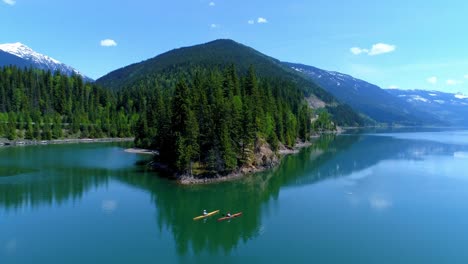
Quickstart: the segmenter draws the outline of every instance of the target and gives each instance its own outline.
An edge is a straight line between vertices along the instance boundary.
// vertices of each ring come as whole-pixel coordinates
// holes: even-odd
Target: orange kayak
[[[242,214],[242,212],[240,212],[238,213],[232,214],[230,217],[226,216],[218,219],[217,221],[222,221],[237,217],[241,216]]]

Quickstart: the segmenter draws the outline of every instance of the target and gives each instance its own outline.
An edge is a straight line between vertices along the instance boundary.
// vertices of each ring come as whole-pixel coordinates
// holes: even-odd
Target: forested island
[[[293,147],[298,139],[306,142],[311,134],[312,113],[299,90],[293,86],[284,89],[288,84],[272,79],[257,79],[254,67],[250,67],[245,76],[238,77],[234,64],[226,69],[209,71],[194,70],[192,79],[180,79],[175,85],[174,89],[152,89],[152,93],[144,97],[148,99],[141,114],[136,130],[136,144],[141,147],[159,150],[159,161],[168,164],[178,172],[188,174],[226,174],[244,166],[266,165],[273,163],[280,144]],[[273,152],[270,156],[263,155],[260,162],[255,156],[263,146]]]

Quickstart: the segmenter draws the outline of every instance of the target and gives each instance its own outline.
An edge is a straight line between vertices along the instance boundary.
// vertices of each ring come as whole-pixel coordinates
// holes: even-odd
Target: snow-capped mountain
[[[468,96],[461,93],[447,93],[438,91],[416,90],[409,90],[389,89],[388,92],[393,95],[409,103],[418,108],[433,114],[444,120],[450,120],[451,123],[455,125],[468,125]]]
[[[438,91],[416,90],[409,90],[389,89],[388,92],[408,102],[413,103],[421,103],[428,104],[445,105],[460,106],[464,106],[468,107],[468,96],[461,93],[447,93]]]
[[[346,74],[333,71],[329,71],[306,65],[301,64],[285,63],[289,67],[298,72],[302,73],[343,102],[348,104],[356,110],[366,115],[378,123],[412,125],[435,124],[441,124],[440,120],[436,119],[432,114],[422,111],[404,100],[375,85]]]
[[[69,75],[76,74],[80,75],[87,80],[92,80],[75,69],[57,60],[50,57],[37,52],[33,50],[27,46],[18,42],[14,43],[0,44],[0,66],[14,65],[20,67],[30,67],[37,68],[45,70],[49,70],[53,72],[58,71],[64,74]]]

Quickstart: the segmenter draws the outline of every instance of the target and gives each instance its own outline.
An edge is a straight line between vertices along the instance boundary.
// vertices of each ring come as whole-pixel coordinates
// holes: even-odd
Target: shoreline
[[[295,154],[299,153],[300,150],[304,148],[309,147],[314,143],[312,142],[320,136],[312,136],[311,141],[305,142],[297,142],[293,148],[288,148],[283,145],[281,145],[277,155],[278,161],[274,163],[269,165],[265,165],[257,167],[253,166],[246,167],[246,166],[240,168],[235,171],[230,173],[226,175],[216,175],[212,177],[207,177],[197,178],[193,176],[185,175],[175,176],[176,182],[181,185],[201,185],[217,183],[232,181],[238,180],[248,176],[268,170],[275,169],[280,165],[283,158],[288,155]]]
[[[12,140],[14,141],[4,139],[0,139],[0,147],[14,147],[25,146],[46,145],[72,144],[91,143],[99,143],[122,142],[132,142],[135,138],[94,138],[96,139],[90,138],[85,138],[81,139],[72,138],[66,139],[44,140]]]
[[[196,185],[217,183],[238,180],[247,176],[275,168],[280,165],[282,158],[287,155],[296,154],[302,149],[311,146],[314,140],[318,139],[321,136],[312,136],[311,141],[305,142],[297,142],[293,148],[288,148],[283,145],[281,145],[276,157],[278,157],[277,162],[267,165],[257,166],[259,167],[251,166],[245,166],[237,169],[237,170],[226,175],[214,175],[210,177],[208,176],[198,178],[191,175],[184,174],[182,175],[175,175],[166,165],[156,162],[152,162],[151,166],[155,171],[165,173],[172,174],[160,177],[168,178],[175,181],[181,185]],[[135,154],[148,155],[157,155],[157,153],[151,150],[138,148],[137,147],[125,149],[124,152]]]
[[[277,168],[281,163],[283,158],[288,155],[299,153],[301,149],[312,146],[315,141],[323,135],[329,134],[340,135],[346,130],[341,128],[336,131],[325,131],[321,133],[312,135],[309,141],[304,142],[300,141],[297,141],[293,148],[288,148],[281,144],[277,153],[275,156],[276,160],[265,165],[257,166],[244,166],[228,174],[224,175],[219,174],[210,176],[206,176],[198,178],[192,175],[182,174],[177,175],[164,164],[154,161],[150,163],[153,170],[164,174],[158,176],[174,180],[177,184],[184,185],[201,185],[218,183],[238,180],[247,176],[253,175],[260,172]],[[156,155],[160,154],[152,150],[135,148],[131,148],[125,149],[124,152],[145,155]]]

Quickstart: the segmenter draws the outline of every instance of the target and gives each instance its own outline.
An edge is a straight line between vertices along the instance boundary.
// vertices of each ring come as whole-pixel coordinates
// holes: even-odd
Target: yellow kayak
[[[193,219],[193,220],[197,220],[209,217],[213,215],[218,214],[220,210],[217,210],[212,212],[205,214],[207,215],[198,216],[194,218]]]

